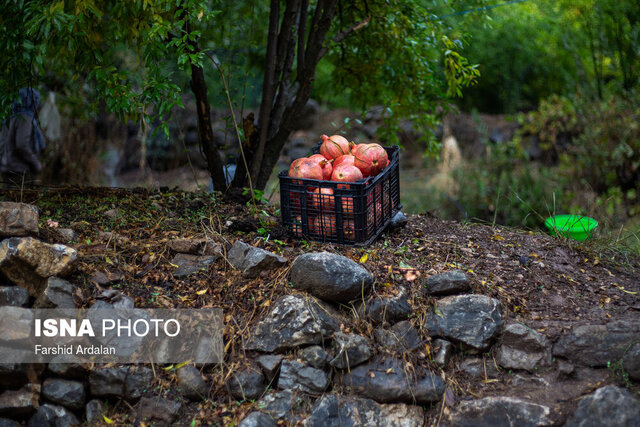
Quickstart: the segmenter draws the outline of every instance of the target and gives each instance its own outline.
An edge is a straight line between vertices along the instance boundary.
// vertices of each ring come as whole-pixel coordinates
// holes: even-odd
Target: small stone
[[[178,238],[168,242],[168,247],[175,252],[197,255],[215,255],[220,256],[222,252],[222,248],[221,245],[214,242],[212,240],[200,238]]]
[[[64,407],[50,404],[44,404],[39,407],[37,411],[29,420],[26,427],[38,427],[47,426],[64,427],[79,426],[81,424],[74,414],[65,409]]]
[[[238,240],[234,244],[229,251],[228,258],[229,262],[233,267],[242,271],[242,275],[247,278],[256,278],[263,271],[275,269],[287,263],[287,259],[260,248],[255,247]]]
[[[436,296],[449,295],[468,291],[471,287],[465,273],[459,270],[454,270],[432,276],[427,278],[424,285],[424,289],[427,294]]]
[[[156,426],[169,426],[176,418],[181,408],[181,403],[159,397],[154,397],[150,398],[146,397],[142,397],[137,405],[136,416],[136,421]]]
[[[392,218],[389,227],[393,230],[399,229],[405,227],[408,221],[407,217],[400,211],[398,211]]]
[[[194,401],[199,401],[207,396],[209,389],[199,370],[193,366],[189,365],[186,365],[177,370],[176,374],[178,379],[178,384],[181,394],[187,398]]]
[[[47,378],[42,385],[42,393],[43,397],[53,403],[75,410],[79,410],[84,406],[86,397],[83,383],[74,381],[52,378]]]
[[[367,294],[373,282],[373,275],[361,265],[350,259],[343,256],[327,252],[309,253],[298,256],[292,263],[290,279],[294,288],[305,291],[323,300],[332,302],[345,303]]]
[[[46,280],[45,287],[41,294],[34,303],[33,308],[58,308],[63,309],[68,308],[72,309],[77,308],[73,299],[74,287],[70,282],[56,277],[51,277]]]
[[[563,335],[553,346],[553,355],[563,357],[571,361],[588,366],[597,367],[607,366],[607,363],[621,360],[632,344],[640,341],[640,322],[618,320],[604,325],[582,325],[574,327],[571,331]]]
[[[405,321],[399,322],[388,329],[378,329],[374,330],[374,336],[376,341],[384,350],[392,352],[403,352],[412,351],[420,347],[422,341],[417,330],[410,321]]]
[[[103,215],[109,219],[113,220],[114,219],[120,214],[120,210],[117,208],[112,208],[114,209],[110,209],[104,212]]]
[[[453,353],[454,347],[452,343],[448,341],[440,339],[435,339],[433,342],[433,348],[432,353],[434,353],[433,362],[442,367],[446,367],[450,360]]]
[[[539,366],[550,366],[552,357],[550,344],[545,336],[520,323],[511,323],[505,326],[497,356],[498,363],[502,366],[508,369],[522,369],[532,372]]]
[[[464,372],[471,376],[476,377],[485,377],[485,373],[487,379],[495,377],[499,375],[499,372],[493,361],[493,360],[488,361],[477,358],[469,358],[471,359],[466,359],[461,362],[459,368]]]
[[[262,355],[257,358],[256,361],[258,365],[262,370],[267,381],[270,385],[273,382],[279,371],[280,365],[283,357],[279,355]]]
[[[397,295],[390,297],[374,296],[370,297],[363,303],[361,302],[357,304],[356,309],[358,316],[365,318],[375,325],[378,325],[387,322],[393,324],[399,321],[407,320],[412,312],[412,309],[408,301],[406,288],[399,286]]]
[[[119,367],[103,367],[92,370],[89,376],[89,386],[91,395],[95,397],[116,398],[121,398],[129,401],[139,399],[144,391],[150,386],[153,376],[151,369],[144,367],[123,366]]]
[[[29,303],[29,294],[27,290],[21,287],[15,286],[6,286],[0,287],[0,306],[8,306],[23,307],[27,307]]]
[[[501,306],[498,300],[482,295],[467,295],[450,296],[440,299],[432,312],[427,313],[426,327],[430,336],[435,337],[441,337],[463,343],[476,350],[486,350],[496,336],[500,333],[503,322],[501,312]]]
[[[452,414],[450,418],[450,426],[460,427],[465,426],[489,427],[500,426],[516,426],[521,427],[548,426],[553,425],[549,417],[551,408],[545,406],[510,397],[488,397],[481,399],[461,402]]]
[[[258,367],[254,366],[249,366],[233,373],[227,383],[231,395],[234,399],[241,400],[251,400],[260,398],[264,392],[266,388],[264,384],[264,376]]]
[[[329,384],[329,377],[324,371],[308,366],[296,361],[283,360],[281,367],[278,383],[278,388],[284,390],[297,390],[311,394],[319,394],[325,391]]]
[[[174,278],[182,278],[204,270],[208,269],[209,265],[216,261],[216,257],[212,255],[205,255],[201,256],[179,253],[171,260],[171,264],[179,266],[173,273]]]
[[[262,412],[254,411],[249,414],[240,422],[239,427],[276,427],[277,425],[276,421],[268,415]]]
[[[330,307],[312,298],[299,295],[285,295],[277,300],[273,306],[271,312],[258,322],[251,332],[251,336],[245,346],[245,350],[255,350],[265,352],[281,352],[289,350],[297,346],[319,344],[330,337],[333,333],[339,330],[339,322],[334,310]]]
[[[640,381],[640,343],[636,343],[631,347],[625,355],[623,359],[623,366],[625,370],[629,375],[629,377],[637,381]]]
[[[102,270],[97,270],[92,273],[90,280],[94,283],[102,287],[110,286],[119,282],[123,280],[125,276],[121,271],[114,270],[100,271]]]
[[[8,202],[0,202],[0,238],[11,237],[22,237],[31,235],[36,236],[39,234],[39,226],[38,228],[39,215],[37,206],[22,203]]]
[[[563,360],[559,360],[558,363],[558,370],[560,374],[565,376],[566,377],[571,376],[569,375],[573,374],[575,368],[573,364],[570,363]]]
[[[77,257],[77,253],[75,249],[59,244],[51,245],[30,237],[21,238],[13,237],[0,242],[0,270],[14,283],[28,290],[31,296],[38,298],[46,285],[46,279],[52,276],[62,276],[71,272]]]
[[[23,418],[28,417],[35,413],[38,407],[39,395],[39,386],[30,383],[17,390],[7,390],[0,394],[0,416],[5,415],[18,418]]]
[[[287,390],[271,392],[262,397],[257,403],[257,407],[262,411],[276,419],[283,419],[293,426],[302,419],[302,414],[307,412],[305,409],[306,399],[298,392]]]
[[[402,360],[389,358],[382,360],[377,360],[355,368],[343,376],[343,383],[348,390],[359,396],[369,398],[381,403],[407,403],[423,405],[439,401],[445,390],[445,385],[440,376],[435,374],[424,368],[417,368],[408,369]]]
[[[14,343],[12,342],[21,342],[26,341],[31,337],[34,314],[32,310],[25,308],[9,306],[0,307],[0,341],[6,346],[11,347]]]
[[[64,243],[70,243],[76,240],[76,233],[73,229],[67,228],[58,228],[57,231],[61,238]]]
[[[331,365],[339,369],[350,369],[367,361],[371,357],[372,353],[367,341],[364,337],[356,334],[345,334],[341,332],[336,332],[333,337],[333,348],[335,356],[330,362]]]
[[[624,388],[613,386],[606,386],[596,390],[593,394],[587,396],[580,400],[577,410],[564,426],[568,427],[626,426],[631,427],[640,425],[640,401]]]
[[[322,347],[318,346],[312,346],[305,348],[300,351],[300,358],[310,366],[319,369],[324,369],[327,365],[329,357],[327,353]]]
[[[87,403],[85,407],[86,421],[91,425],[100,423],[104,421],[103,415],[105,411],[105,406],[103,402],[97,399],[93,399]]]

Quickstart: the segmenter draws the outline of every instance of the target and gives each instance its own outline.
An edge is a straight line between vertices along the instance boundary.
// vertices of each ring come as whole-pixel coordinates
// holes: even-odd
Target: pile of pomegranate
[[[320,153],[294,160],[291,164],[288,173],[289,177],[340,182],[335,188],[350,189],[349,182],[355,182],[364,178],[376,176],[388,166],[389,162],[386,150],[380,145],[376,143],[368,143],[356,144],[339,135],[328,136],[322,135],[322,143],[320,147]],[[310,233],[325,236],[336,236],[335,200],[333,189],[320,187],[307,187],[307,201]],[[349,197],[342,197],[343,227],[344,238],[354,240],[355,236],[354,223],[353,219],[354,207],[353,199]],[[298,236],[302,234],[301,215],[296,215],[292,229],[293,233]],[[300,193],[291,193],[291,204],[295,211],[299,211],[301,204]],[[376,206],[376,214],[381,215],[381,207]]]

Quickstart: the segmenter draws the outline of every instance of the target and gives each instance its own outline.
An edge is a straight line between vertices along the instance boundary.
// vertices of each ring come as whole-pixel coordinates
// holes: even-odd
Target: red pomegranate
[[[334,169],[331,179],[332,181],[347,182],[354,182],[358,180],[363,178],[363,174],[357,167],[349,165],[341,165],[335,168]],[[349,185],[339,185],[338,188],[349,188]]]
[[[288,172],[289,176],[297,178],[303,178],[321,180],[323,179],[323,172],[322,168],[317,161],[307,158],[300,158],[293,161]]]
[[[320,210],[322,207],[322,211],[326,212],[329,211],[333,212],[335,208],[335,201],[333,189],[329,188],[315,188],[309,196],[309,205],[311,209]]]
[[[354,163],[362,172],[364,176],[375,176],[385,168],[389,164],[388,156],[385,149],[381,145],[374,143],[369,144],[361,144],[357,146],[353,152],[355,158]]]
[[[336,235],[336,221],[334,215],[319,215],[309,219],[309,233],[319,235],[326,237],[332,237]]]
[[[309,159],[316,161],[322,169],[323,173],[323,180],[330,180],[333,171],[332,160],[327,160],[323,155],[319,154],[315,154],[311,156],[310,155]]]
[[[320,154],[324,156],[327,160],[336,159],[343,155],[350,153],[350,145],[347,139],[339,135],[333,135],[329,137],[326,135],[322,135],[321,137],[323,141],[320,147]]]
[[[354,165],[354,163],[355,157],[350,154],[346,154],[339,157],[334,161],[333,166],[334,169],[342,165]]]
[[[348,240],[355,240],[355,228],[354,221],[350,219],[345,219],[343,222],[343,237],[347,239]]]

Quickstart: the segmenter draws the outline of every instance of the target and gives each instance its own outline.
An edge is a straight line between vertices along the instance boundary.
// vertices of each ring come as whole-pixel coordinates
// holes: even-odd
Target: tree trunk
[[[208,169],[213,181],[214,189],[218,191],[224,191],[227,187],[223,169],[223,164],[217,147],[213,139],[213,132],[211,123],[210,106],[207,95],[207,88],[202,67],[192,64],[191,88],[194,94],[196,99],[198,122],[198,130],[200,145],[206,159]]]

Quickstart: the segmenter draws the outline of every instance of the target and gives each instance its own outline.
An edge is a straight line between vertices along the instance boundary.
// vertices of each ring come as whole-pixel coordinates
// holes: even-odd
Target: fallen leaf
[[[368,254],[366,253],[364,254],[360,257],[359,263],[360,262],[362,264],[366,263],[366,262],[368,259]]]
[[[207,291],[207,289],[203,289],[201,290],[196,292],[197,295],[204,295]]]

